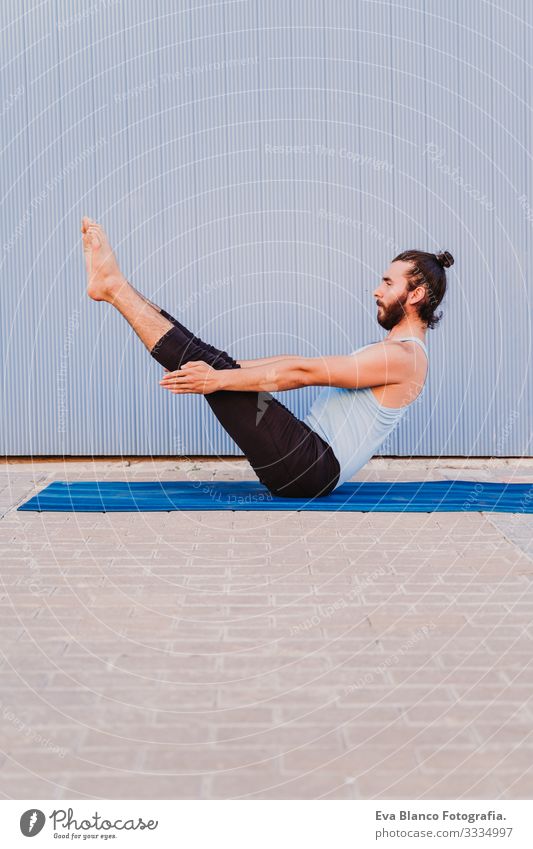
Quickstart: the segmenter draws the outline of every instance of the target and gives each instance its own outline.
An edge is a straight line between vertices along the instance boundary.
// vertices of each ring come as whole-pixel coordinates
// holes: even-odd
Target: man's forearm
[[[243,368],[256,367],[265,365],[282,360],[289,359],[293,359],[295,355],[279,355],[274,357],[264,358],[260,358],[249,360],[237,360],[238,364]]]
[[[218,372],[220,383],[219,388],[223,390],[246,391],[263,391],[267,392],[280,391],[302,387],[307,385],[307,366],[308,358],[296,356],[294,357],[282,357],[269,364],[236,369],[223,369]]]

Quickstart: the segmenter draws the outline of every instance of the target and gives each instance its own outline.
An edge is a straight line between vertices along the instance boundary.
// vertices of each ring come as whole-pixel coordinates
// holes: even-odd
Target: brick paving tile
[[[469,747],[459,747],[452,744],[436,751],[431,747],[427,746],[415,748],[417,759],[424,773],[439,773],[445,770],[465,771],[469,774],[481,773],[485,775],[490,772],[500,775],[508,773],[519,773],[528,768],[532,764],[533,746],[506,747],[504,750],[498,743],[490,749],[486,747],[473,749]]]
[[[443,746],[450,745],[464,745],[473,749],[479,744],[479,737],[476,727],[471,726],[464,729],[448,727],[434,724],[420,727],[407,727],[401,720],[381,727],[362,724],[355,722],[348,722],[342,726],[342,733],[348,747],[351,748],[365,743],[369,746],[387,746],[391,747],[396,744],[409,742],[413,746],[422,746],[426,744]]]
[[[0,770],[0,798],[21,800],[26,799],[58,799],[62,798],[75,799],[88,798],[84,795],[76,794],[70,786],[64,783],[64,778],[60,779],[50,776],[44,777],[21,771],[19,773],[3,774]]]
[[[68,773],[63,783],[68,784],[68,791],[63,792],[59,798],[71,798],[73,794],[81,798],[85,797],[103,799],[201,799],[206,798],[205,792],[206,780],[204,776],[185,775],[173,776],[162,776],[141,774],[125,775],[116,774],[110,775],[99,772],[77,775]]]
[[[334,749],[326,750],[309,746],[286,753],[282,759],[284,770],[288,773],[308,771],[346,775],[354,777],[370,769],[395,770],[403,770],[407,772],[418,767],[414,752],[408,745],[385,747],[358,745],[349,751],[338,753]]]
[[[355,784],[358,799],[448,799],[452,800],[465,799],[494,799],[503,798],[501,782],[494,776],[485,776],[473,775],[466,772],[446,774],[440,778],[421,774],[419,771],[403,772],[373,772],[357,778]]]
[[[220,774],[212,777],[209,786],[210,798],[223,799],[261,799],[298,800],[330,798],[340,800],[353,799],[353,787],[342,778],[329,774],[305,773],[301,775],[289,777],[285,775],[275,774],[270,775],[262,771],[252,772],[248,771],[237,774]]]
[[[533,771],[530,769],[520,774],[515,779],[507,776],[502,776],[500,782],[503,789],[500,798],[505,799],[533,799]]]

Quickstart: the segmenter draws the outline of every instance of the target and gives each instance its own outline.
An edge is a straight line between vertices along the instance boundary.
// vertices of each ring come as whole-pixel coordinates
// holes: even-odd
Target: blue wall
[[[231,2],[100,0],[47,2],[4,0],[2,43],[2,203],[0,343],[3,367],[2,452],[7,455],[241,454],[200,396],[172,396],[157,385],[162,370],[113,308],[87,299],[79,227],[83,213],[100,220],[108,230],[123,270],[135,285],[207,340],[240,359],[280,354],[329,355],[346,353],[385,334],[376,323],[372,292],[395,253],[405,248],[449,249],[455,256],[441,327],[428,333],[431,369],[424,400],[415,404],[381,453],[407,455],[531,455],[532,368],[531,277],[533,219],[532,120],[531,116],[533,4],[527,2],[334,0],[256,0]],[[302,418],[318,388],[275,394]]]

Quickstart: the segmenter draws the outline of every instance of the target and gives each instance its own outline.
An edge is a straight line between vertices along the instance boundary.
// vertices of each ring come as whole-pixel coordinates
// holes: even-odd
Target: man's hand
[[[160,380],[160,385],[164,388],[175,394],[196,393],[206,395],[214,392],[220,389],[220,370],[215,369],[207,363],[203,361],[189,361],[182,366],[182,368],[172,372],[165,369],[166,375]]]

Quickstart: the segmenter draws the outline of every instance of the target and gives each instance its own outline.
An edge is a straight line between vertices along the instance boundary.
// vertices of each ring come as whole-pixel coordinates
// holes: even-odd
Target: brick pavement
[[[15,506],[52,480],[256,479],[244,459],[229,460],[7,461],[0,468],[1,617],[0,622],[0,792],[4,798],[317,798],[349,799],[380,798],[518,799],[533,797],[532,612],[533,516],[473,513],[403,514],[217,512],[126,514],[18,514]],[[357,480],[451,478],[533,480],[533,461],[383,460],[375,458]]]

